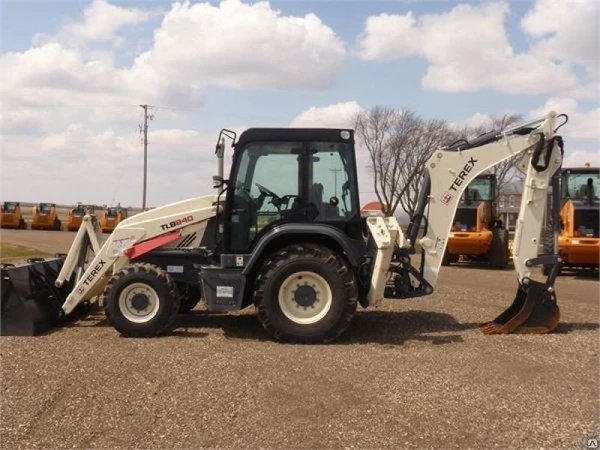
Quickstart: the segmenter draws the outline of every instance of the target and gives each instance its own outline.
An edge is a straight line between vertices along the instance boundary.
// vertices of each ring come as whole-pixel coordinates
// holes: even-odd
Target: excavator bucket
[[[492,321],[479,326],[483,334],[541,334],[551,332],[558,326],[560,315],[555,292],[545,283],[529,280],[528,284],[519,286],[516,296],[509,308]]]
[[[59,325],[63,318],[62,305],[71,290],[71,283],[66,283],[58,289],[54,283],[64,262],[64,257],[59,257],[51,260],[30,259],[27,265],[15,266],[9,264],[3,265],[0,269],[1,274],[0,325],[0,334],[6,336],[31,336],[40,334]]]

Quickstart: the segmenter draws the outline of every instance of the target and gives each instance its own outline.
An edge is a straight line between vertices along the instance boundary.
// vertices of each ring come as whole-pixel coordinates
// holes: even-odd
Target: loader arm
[[[138,214],[120,222],[104,243],[101,246],[102,232],[96,216],[86,215],[69,251],[55,284],[58,288],[74,276],[75,280],[73,288],[62,305],[62,309],[65,314],[71,313],[78,304],[101,294],[110,275],[114,270],[118,270],[132,260],[150,251],[168,244],[191,232],[203,232],[209,219],[217,214],[216,196],[210,195],[178,202]],[[93,258],[88,262],[88,254],[91,250]]]
[[[533,266],[544,264],[560,264],[560,258],[553,256],[537,258],[538,246],[547,200],[547,194],[553,174],[560,168],[562,161],[562,139],[555,135],[556,112],[550,112],[547,116],[526,124],[504,131],[485,134],[469,142],[463,141],[458,144],[435,151],[426,163],[422,186],[418,196],[417,208],[405,236],[393,218],[374,218],[367,221],[377,248],[368,299],[368,305],[376,305],[384,298],[399,298],[414,297],[432,294],[435,287],[452,224],[462,193],[474,178],[490,168],[511,157],[522,154],[520,168],[526,175],[514,242],[513,259],[520,287],[537,283],[530,279]],[[410,264],[417,240],[421,248],[422,260],[418,269]],[[544,286],[547,291],[552,292],[556,271],[553,271]],[[397,257],[399,264],[390,263],[394,251]],[[422,226],[426,229],[424,235],[417,239]]]

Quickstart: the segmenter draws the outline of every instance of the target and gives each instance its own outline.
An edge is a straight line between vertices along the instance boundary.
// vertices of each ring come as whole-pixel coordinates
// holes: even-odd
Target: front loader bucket
[[[63,317],[62,306],[71,289],[70,283],[66,283],[60,288],[55,287],[54,283],[63,264],[64,258],[48,260],[31,260],[31,264],[20,266],[5,266],[0,269],[2,285],[0,303],[0,334],[6,336],[30,336],[40,334],[59,325]]]
[[[519,286],[515,299],[509,308],[492,321],[482,325],[480,329],[485,334],[507,334],[511,333],[524,334],[540,334],[552,332],[558,326],[560,315],[556,295],[553,289],[549,289],[547,284],[529,280],[528,284]]]

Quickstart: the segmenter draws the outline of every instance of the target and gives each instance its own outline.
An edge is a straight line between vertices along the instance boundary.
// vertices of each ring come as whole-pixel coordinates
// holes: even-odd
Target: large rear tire
[[[490,266],[495,269],[505,269],[508,267],[509,255],[509,250],[508,246],[509,242],[509,234],[507,229],[503,228],[494,228],[490,248],[488,253],[489,257]]]
[[[116,329],[124,336],[137,337],[153,337],[171,331],[174,327],[176,316],[180,306],[180,300],[176,285],[168,273],[162,268],[146,263],[137,263],[128,265],[113,275],[105,287],[103,302],[106,316]]]
[[[349,327],[357,306],[358,292],[355,276],[345,259],[324,246],[309,244],[297,244],[286,247],[272,255],[262,266],[254,287],[254,303],[258,309],[258,317],[266,331],[277,340],[306,343],[318,343],[334,341]]]

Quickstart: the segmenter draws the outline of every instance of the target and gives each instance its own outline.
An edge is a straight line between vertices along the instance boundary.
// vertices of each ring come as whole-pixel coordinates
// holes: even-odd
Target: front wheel
[[[495,269],[505,269],[508,267],[509,253],[509,232],[504,228],[494,228],[488,256],[489,255],[490,266]]]
[[[129,264],[113,275],[105,287],[103,302],[106,316],[123,336],[140,337],[151,337],[163,334],[173,329],[177,313],[180,307],[180,300],[176,285],[170,276],[164,269],[150,264],[141,263]]]
[[[324,246],[309,244],[299,244],[286,247],[271,256],[263,265],[255,283],[254,302],[258,310],[258,316],[263,326],[275,339],[295,342],[310,343],[329,342],[340,336],[349,326],[357,307],[358,291],[354,274],[344,258]]]

